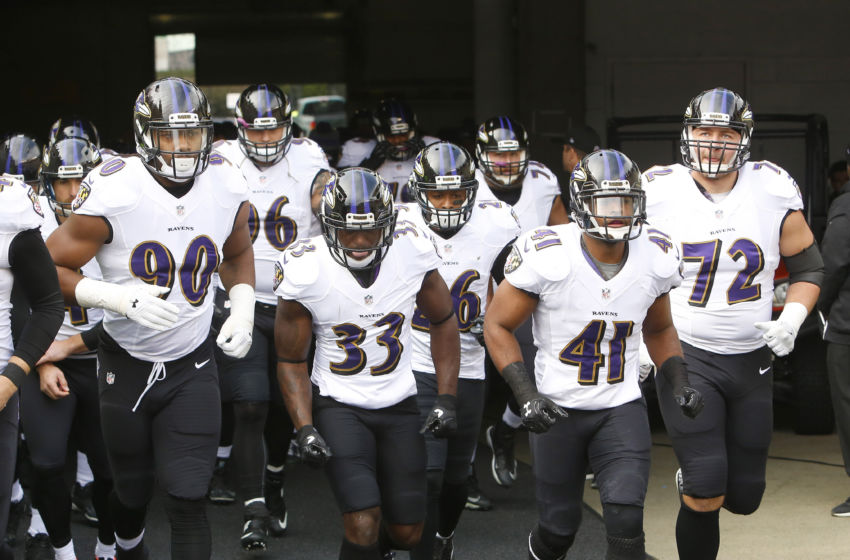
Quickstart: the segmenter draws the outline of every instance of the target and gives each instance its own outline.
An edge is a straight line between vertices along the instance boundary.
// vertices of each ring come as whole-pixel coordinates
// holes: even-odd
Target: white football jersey
[[[361,286],[350,271],[334,260],[323,237],[299,241],[283,252],[279,260],[277,295],[284,299],[297,301],[311,312],[316,344],[311,380],[323,396],[328,396],[339,402],[367,409],[385,408],[416,394],[416,385],[411,366],[411,324],[416,298],[426,274],[440,267],[440,259],[430,237],[407,221],[396,229],[394,241],[381,264],[376,282],[366,288]]]
[[[410,200],[407,187],[408,181],[412,173],[416,154],[404,161],[398,161],[387,158],[376,171],[393,191],[395,201]],[[369,157],[377,143],[374,139],[366,140],[359,138],[346,141],[343,145],[343,153],[337,165],[340,169],[350,166],[357,166],[365,159]],[[427,146],[440,141],[437,137],[423,136],[422,139],[426,147]]]
[[[222,248],[230,234],[241,203],[248,200],[248,188],[239,169],[215,151],[210,157],[209,167],[195,179],[190,191],[180,198],[174,197],[154,179],[138,157],[116,157],[93,170],[83,182],[73,207],[76,214],[105,217],[111,227],[111,237],[100,249],[96,257],[105,281],[121,285],[152,284],[171,288],[165,299],[179,308],[177,324],[166,331],[154,331],[112,311],[104,311],[104,328],[127,352],[138,359],[152,362],[171,361],[190,353],[208,337],[213,308],[213,296],[208,297],[212,278],[222,259]]]
[[[353,166],[359,166],[362,161],[370,156],[377,143],[376,139],[372,138],[361,138],[360,137],[350,139],[343,143],[341,155],[336,165],[340,169]],[[438,138],[426,135],[422,137],[425,146],[441,141]]]
[[[646,228],[637,239],[629,241],[627,260],[620,272],[606,282],[580,244],[582,231],[575,223],[531,230],[517,240],[505,266],[506,279],[512,286],[540,296],[533,317],[533,334],[536,348],[535,373],[538,390],[560,405],[568,408],[596,410],[617,406],[641,397],[639,382],[639,349],[641,328],[648,309],[658,298],[681,283],[680,262],[675,246],[660,232],[650,233]]]
[[[763,347],[762,333],[753,326],[755,322],[771,320],[774,272],[780,260],[779,247],[780,229],[787,212],[803,208],[800,190],[786,171],[768,161],[747,163],[739,170],[736,185],[725,199],[717,203],[710,201],[700,190],[686,167],[678,164],[667,167],[653,167],[644,173],[643,186],[647,194],[648,223],[670,235],[678,245],[684,262],[684,280],[681,288],[671,295],[673,318],[681,340],[696,347],[716,353],[744,353]]]
[[[317,143],[305,138],[296,138],[292,141],[285,157],[275,164],[261,169],[243,153],[237,140],[228,141],[216,146],[217,150],[241,170],[250,190],[249,199],[251,204],[249,223],[254,252],[256,279],[255,293],[257,301],[272,305],[276,304],[273,286],[274,274],[274,264],[283,250],[297,239],[311,237],[320,233],[318,220],[312,212],[311,201],[311,189],[314,178],[320,171],[329,169],[327,158]]]
[[[487,289],[493,264],[504,247],[520,235],[519,223],[509,204],[498,201],[481,201],[476,203],[468,222],[450,238],[445,239],[434,232],[430,232],[442,260],[439,271],[451,293],[460,333],[461,350],[460,377],[468,379],[484,379],[484,349],[469,331],[474,320],[485,313],[487,301]],[[413,320],[413,369],[420,372],[435,373],[430,344],[430,323],[416,308]],[[417,204],[399,204],[399,222],[413,221],[421,231],[430,231],[424,221],[420,208]]]
[[[560,193],[560,186],[556,176],[547,166],[535,161],[529,161],[528,168],[522,183],[520,196],[513,208],[518,217],[524,233],[547,224],[554,200]],[[479,183],[478,200],[496,199],[483,174],[480,169],[476,169],[476,178]]]
[[[87,331],[103,318],[103,310],[98,308],[85,308],[75,305],[65,307],[65,317],[56,337],[57,340],[63,340],[80,333]],[[38,198],[42,208],[46,209],[44,218],[41,228],[42,237],[46,240],[53,231],[60,226],[55,213],[51,209],[48,197],[42,196]],[[95,258],[82,267],[81,272],[85,277],[97,280],[102,280],[100,268]],[[69,356],[69,358],[88,358],[93,352]]]
[[[14,280],[10,267],[9,256],[11,242],[20,232],[40,227],[44,217],[43,208],[33,190],[25,183],[4,174],[0,178],[0,371],[5,366],[13,352],[10,315],[11,311],[11,293]]]

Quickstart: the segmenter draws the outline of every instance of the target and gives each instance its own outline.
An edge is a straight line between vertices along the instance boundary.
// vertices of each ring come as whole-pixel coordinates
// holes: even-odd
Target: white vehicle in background
[[[345,107],[345,98],[338,95],[319,96],[304,97],[297,100],[292,112],[293,123],[299,125],[305,136],[314,130],[318,122],[328,122],[333,128],[347,127],[347,117]]]

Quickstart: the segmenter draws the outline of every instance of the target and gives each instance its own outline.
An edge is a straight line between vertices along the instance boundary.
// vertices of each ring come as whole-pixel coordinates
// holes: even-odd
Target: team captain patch
[[[522,258],[518,249],[516,245],[513,245],[510,253],[506,260],[504,268],[504,273],[508,274],[516,270],[520,266],[522,262]]]
[[[274,269],[273,290],[277,290],[279,286],[282,282],[284,278],[284,274],[282,268],[278,262],[276,262]]]
[[[83,182],[77,195],[72,204],[72,210],[75,211],[79,209],[87,199],[91,192],[90,186]]]

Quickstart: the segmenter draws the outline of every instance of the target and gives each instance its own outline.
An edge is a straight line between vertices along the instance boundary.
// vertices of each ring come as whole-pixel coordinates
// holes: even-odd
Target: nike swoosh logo
[[[769,367],[762,369],[763,368],[759,368],[759,373],[760,375],[764,375],[766,372],[770,370],[770,367]]]
[[[208,359],[200,363],[196,362],[195,362],[194,366],[195,364],[196,369],[200,369],[210,361],[210,359]]]

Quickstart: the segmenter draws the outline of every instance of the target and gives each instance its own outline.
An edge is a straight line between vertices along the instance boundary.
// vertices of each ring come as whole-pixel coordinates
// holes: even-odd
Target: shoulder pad
[[[321,272],[320,251],[327,251],[327,245],[323,238],[317,237],[298,240],[281,253],[276,263],[274,284],[276,293],[282,297],[291,297],[302,296],[307,289],[316,285],[322,276]]]
[[[488,226],[493,235],[488,235],[483,241],[503,247],[507,243],[517,237],[521,234],[521,226],[518,218],[512,206],[504,202],[496,200],[482,200],[476,202],[475,213],[479,213],[481,218]]]
[[[235,200],[238,202],[248,199],[249,190],[246,179],[239,168],[230,164],[229,160],[220,155],[214,154],[211,159],[215,156],[222,160],[222,164],[212,165],[205,170],[196,180],[204,180],[213,181],[217,187],[213,191],[217,199],[225,206],[232,206]],[[224,165],[223,162],[227,162],[230,165]]]
[[[0,231],[7,233],[12,233],[40,227],[44,218],[44,213],[38,197],[30,187],[24,183],[3,174],[0,178]]]
[[[668,278],[674,275],[677,270],[681,272],[681,268],[683,264],[678,246],[669,235],[660,229],[645,225],[643,231],[636,241],[641,245],[641,254],[645,254],[651,273],[658,278]]]
[[[760,161],[756,162],[748,162],[744,169],[748,177],[752,177],[750,184],[758,184],[767,195],[775,198],[783,208],[802,208],[802,194],[798,185],[788,172],[779,166],[768,161]]]
[[[88,215],[102,215],[118,213],[134,208],[142,196],[142,189],[133,188],[133,178],[143,174],[145,180],[149,180],[149,173],[138,156],[118,156],[100,165],[87,175],[82,182],[76,198],[72,203],[72,211]]]
[[[522,262],[518,266],[527,266],[533,274],[549,282],[559,281],[567,277],[571,269],[567,253],[563,244],[569,242],[571,232],[563,226],[537,228],[529,231],[519,237],[515,244]],[[509,264],[507,262],[505,272],[508,273]]]

